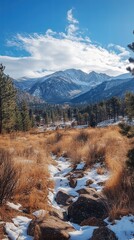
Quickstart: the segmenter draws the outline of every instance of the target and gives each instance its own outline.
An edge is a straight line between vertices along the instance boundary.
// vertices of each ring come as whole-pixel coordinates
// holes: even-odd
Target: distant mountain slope
[[[29,104],[36,104],[45,103],[45,101],[41,99],[31,95],[30,93],[17,89],[17,102],[20,103],[23,101],[25,101]]]
[[[72,103],[93,103],[108,99],[114,96],[122,97],[127,91],[129,91],[134,92],[134,78],[131,78],[127,79],[120,79],[112,80],[109,82],[104,82],[100,84],[94,88],[89,91],[85,93],[80,95],[81,96],[76,97],[71,100]]]
[[[106,81],[110,80],[110,76],[104,74],[93,72],[92,72],[88,74],[80,70],[72,69],[68,69],[68,70],[56,72],[50,75],[35,79],[20,79],[19,81],[15,81],[15,85],[22,90],[28,91],[31,94],[51,103],[61,103],[69,101],[75,96],[79,95],[89,90],[93,87],[105,81]]]
[[[18,80],[13,80],[14,82],[14,86],[15,84],[16,88],[20,89],[24,91],[29,91],[34,84],[38,81],[38,78],[31,78],[33,79],[26,78],[22,78]]]
[[[62,103],[68,101],[73,96],[77,94],[82,91],[81,86],[80,86],[76,84],[71,81],[67,81],[64,79],[60,77],[55,77],[57,76],[50,78],[43,82],[39,82],[35,83],[31,89],[30,89],[29,93],[33,95],[33,96],[37,96],[41,98],[50,103]]]

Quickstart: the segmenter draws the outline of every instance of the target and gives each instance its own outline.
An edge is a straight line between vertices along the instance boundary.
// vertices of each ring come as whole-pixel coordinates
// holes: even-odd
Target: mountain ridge
[[[72,103],[78,100],[83,102],[82,97],[85,99],[85,95],[83,94],[89,94],[90,98],[93,95],[88,93],[91,91],[93,93],[95,88],[104,90],[101,90],[108,93],[109,89],[113,89],[123,83],[128,82],[128,79],[130,79],[133,77],[128,73],[124,74],[114,77],[109,76],[104,73],[98,73],[94,71],[90,72],[91,73],[86,73],[81,70],[77,69],[68,69],[63,71],[58,71],[56,72],[40,78],[36,78],[30,79],[23,78],[19,80],[15,80],[15,85],[20,89],[27,92],[33,96],[36,97],[40,98],[49,103],[60,104],[58,103],[72,102]],[[105,83],[106,81],[105,88],[105,89],[102,88],[104,81]],[[103,95],[99,91],[98,95],[99,94]],[[100,85],[100,87],[98,88],[96,87]],[[86,101],[89,102],[88,98]]]

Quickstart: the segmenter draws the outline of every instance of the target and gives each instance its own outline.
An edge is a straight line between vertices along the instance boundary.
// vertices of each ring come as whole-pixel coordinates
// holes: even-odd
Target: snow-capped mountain
[[[41,98],[51,103],[62,103],[68,101],[74,97],[83,93],[90,90],[92,88],[105,81],[109,81],[110,80],[110,76],[100,73],[92,72],[88,74],[80,70],[72,69],[67,69],[69,70],[54,72],[56,73],[39,78],[35,79],[22,79],[15,81],[15,85],[19,88],[23,90],[27,91],[34,96],[40,97]]]
[[[62,103],[68,101],[74,96],[75,96],[82,91],[82,90],[81,86],[74,83],[70,80],[68,81],[64,78],[57,76],[54,76],[50,77],[46,80],[40,82],[35,83],[29,91],[29,93],[33,95],[33,96],[37,96],[41,98],[50,103]]]

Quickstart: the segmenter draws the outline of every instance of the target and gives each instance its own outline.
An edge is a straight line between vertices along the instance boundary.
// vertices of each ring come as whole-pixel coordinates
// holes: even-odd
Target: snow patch
[[[7,234],[10,239],[15,240],[33,240],[33,237],[27,235],[27,229],[29,224],[31,220],[32,219],[30,219],[26,217],[21,216],[17,216],[17,217],[12,219],[13,223],[11,223],[7,222],[5,225],[5,229]]]
[[[131,216],[124,216],[119,220],[115,220],[115,224],[114,225],[108,222],[108,219],[107,219],[104,221],[108,223],[108,228],[112,230],[116,235],[118,238],[118,240],[134,240],[134,216],[130,215]]]
[[[15,210],[22,211],[20,210],[19,209],[22,205],[18,203],[19,204],[10,203],[12,202],[7,202],[7,205],[11,208]]]

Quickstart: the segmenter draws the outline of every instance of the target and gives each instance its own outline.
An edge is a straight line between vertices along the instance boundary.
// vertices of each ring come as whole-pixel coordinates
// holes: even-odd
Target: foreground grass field
[[[77,129],[60,130],[42,133],[33,132],[2,135],[0,137],[0,204],[0,216],[2,221],[8,221],[16,216],[17,212],[6,205],[8,201],[21,204],[24,212],[19,214],[32,218],[31,212],[39,209],[50,210],[51,206],[48,199],[49,190],[54,188],[54,183],[50,177],[49,168],[49,164],[54,164],[51,156],[54,155],[70,159],[73,169],[78,163],[85,162],[85,169],[93,168],[94,164],[100,163],[97,170],[97,174],[104,175],[106,168],[109,173],[109,177],[103,188],[103,193],[107,196],[109,207],[109,219],[112,221],[130,213],[134,214],[134,174],[132,169],[128,168],[126,163],[128,150],[134,147],[134,138],[128,138],[120,133],[119,127],[115,126],[105,128],[89,128],[81,130]],[[0,228],[0,239],[2,239],[3,233]]]

